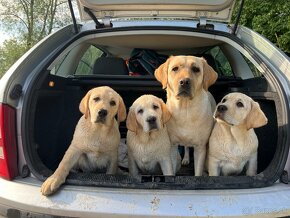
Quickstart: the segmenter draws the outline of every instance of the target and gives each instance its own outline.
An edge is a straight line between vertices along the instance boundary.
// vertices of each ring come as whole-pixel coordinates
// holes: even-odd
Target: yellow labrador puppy
[[[249,97],[241,93],[232,93],[225,96],[217,106],[214,115],[216,122],[209,141],[208,166],[209,176],[240,174],[246,165],[246,175],[251,176],[256,175],[257,171],[257,156],[258,140],[253,128],[257,128],[267,124],[267,119],[260,107],[258,103],[254,101]]]
[[[81,101],[79,108],[83,115],[78,122],[76,126],[72,141],[57,169],[43,184],[41,188],[42,195],[49,195],[55,192],[65,180],[71,169],[80,169],[85,172],[90,172],[100,168],[106,168],[107,174],[114,174],[117,172],[118,148],[120,141],[119,122],[126,120],[126,109],[121,96],[109,87],[105,86],[96,88],[90,90]],[[117,114],[118,122],[114,118]]]
[[[171,117],[171,115],[165,104],[161,99],[151,95],[143,95],[136,100],[132,105],[129,111],[127,121],[127,126],[128,130],[127,134],[129,174],[135,176],[139,174],[139,170],[143,173],[148,173],[152,174],[160,172],[160,167],[163,175],[175,175],[176,171],[180,169],[180,163],[181,159],[177,150],[177,146],[173,147],[171,144],[168,134],[166,124]]]
[[[215,108],[215,101],[212,95],[208,91],[209,86],[215,83],[218,74],[206,63],[205,59],[193,56],[172,56],[155,71],[155,76],[159,82],[161,82],[163,87],[167,92],[167,100],[166,104],[172,115],[172,120],[171,118],[167,125],[171,142],[175,145],[181,144],[187,147],[194,147],[194,164],[195,176],[202,176],[206,154],[206,146],[214,123],[213,116],[213,112]],[[188,164],[189,160],[188,149],[184,149],[187,151],[182,162],[184,164]]]

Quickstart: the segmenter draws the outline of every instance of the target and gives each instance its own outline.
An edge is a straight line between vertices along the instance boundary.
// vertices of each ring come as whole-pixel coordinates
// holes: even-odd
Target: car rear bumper
[[[25,211],[29,213],[42,214],[48,214],[56,216],[87,217],[128,217],[132,216],[145,217],[150,217],[154,216],[163,217],[190,217],[194,216],[203,217],[224,217],[228,216],[233,217],[280,217],[290,215],[290,185],[277,183],[270,187],[257,189],[221,190],[146,190],[120,189],[114,189],[94,187],[70,186],[64,186],[55,194],[49,197],[41,196],[40,189],[41,182],[32,178],[18,179],[12,181],[7,181],[0,178],[0,203],[1,213],[5,210],[9,209],[15,213]]]

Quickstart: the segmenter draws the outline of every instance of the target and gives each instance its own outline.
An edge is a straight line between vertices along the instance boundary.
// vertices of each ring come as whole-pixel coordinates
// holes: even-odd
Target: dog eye
[[[222,103],[225,103],[227,99],[225,97],[222,101]]]
[[[153,105],[153,109],[156,110],[160,108],[156,105]]]
[[[176,72],[177,70],[178,72],[179,67],[175,67],[171,69],[173,70],[172,71]]]
[[[244,107],[243,103],[242,102],[238,102],[236,103],[237,107]]]
[[[116,103],[113,99],[111,102],[110,100],[110,105],[113,106],[117,105],[116,104]]]
[[[101,99],[99,97],[95,97],[93,100],[96,102],[97,102]]]
[[[198,67],[193,66],[192,68],[192,72],[196,73],[201,71],[200,70]]]
[[[139,109],[137,112],[137,113],[142,114],[144,112],[143,109]]]

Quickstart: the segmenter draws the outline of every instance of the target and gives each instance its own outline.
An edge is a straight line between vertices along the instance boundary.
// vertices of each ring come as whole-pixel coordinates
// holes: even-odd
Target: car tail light
[[[18,172],[17,165],[17,153],[16,140],[15,117],[15,111],[12,107],[2,104],[0,104],[0,176],[6,179],[11,180],[16,176]]]

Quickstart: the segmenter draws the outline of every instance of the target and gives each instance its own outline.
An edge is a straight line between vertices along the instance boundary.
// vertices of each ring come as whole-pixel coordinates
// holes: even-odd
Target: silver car
[[[286,55],[265,38],[248,28],[238,25],[238,18],[234,25],[228,25],[235,0],[203,1],[197,0],[137,1],[79,0],[78,5],[82,23],[74,23],[55,32],[41,41],[17,61],[1,79],[0,86],[0,215],[11,217],[150,217],[156,216],[161,217],[226,217],[281,217],[290,215],[290,188],[288,184],[290,131],[289,119],[290,113],[290,60]],[[209,89],[217,102],[225,95],[231,92],[243,92],[258,102],[268,118],[268,125],[255,130],[259,140],[258,159],[258,176],[244,176],[194,177],[192,160],[188,166],[183,166],[180,172],[175,176],[141,175],[135,178],[126,175],[127,167],[126,158],[125,123],[121,123],[120,130],[123,139],[120,145],[119,168],[124,171],[124,175],[109,175],[93,173],[71,172],[66,181],[57,193],[48,197],[41,195],[40,188],[42,183],[57,167],[70,143],[75,125],[81,115],[77,107],[81,99],[90,88],[105,85],[112,87],[122,96],[127,107],[140,95],[149,93],[166,99],[165,92],[152,74],[154,67],[154,60],[162,60],[171,55],[202,55],[218,74],[218,81]]]

